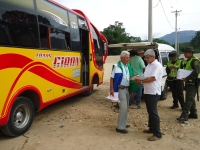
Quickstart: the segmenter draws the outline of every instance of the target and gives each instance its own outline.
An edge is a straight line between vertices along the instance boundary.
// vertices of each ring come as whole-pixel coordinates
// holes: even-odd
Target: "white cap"
[[[155,53],[153,49],[149,49],[143,54],[146,55],[155,56]]]

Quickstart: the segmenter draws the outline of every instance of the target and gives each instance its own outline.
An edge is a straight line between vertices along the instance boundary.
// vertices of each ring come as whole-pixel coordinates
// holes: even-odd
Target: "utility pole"
[[[149,11],[148,14],[148,42],[152,42],[152,0],[149,0],[148,11]]]
[[[178,13],[182,11],[183,10],[176,11],[178,10],[174,11],[171,13],[175,13],[175,49],[177,52],[177,37],[178,39],[177,34],[177,17]]]
[[[180,27],[177,32],[177,44],[178,42],[177,47],[177,53],[179,53],[179,35]]]

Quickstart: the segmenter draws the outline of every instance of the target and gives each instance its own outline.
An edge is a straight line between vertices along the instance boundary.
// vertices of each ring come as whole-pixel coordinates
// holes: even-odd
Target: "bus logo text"
[[[80,58],[76,56],[55,56],[53,62],[53,68],[62,68],[73,67],[77,67],[79,64]]]

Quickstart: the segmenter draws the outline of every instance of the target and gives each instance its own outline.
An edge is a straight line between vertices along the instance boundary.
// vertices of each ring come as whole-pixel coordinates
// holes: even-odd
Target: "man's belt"
[[[118,88],[121,89],[125,89],[126,88],[127,90],[128,86],[118,85]]]

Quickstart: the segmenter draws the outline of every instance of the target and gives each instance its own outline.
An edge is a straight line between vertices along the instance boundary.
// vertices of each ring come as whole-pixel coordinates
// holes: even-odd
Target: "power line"
[[[164,9],[162,4],[161,0],[160,1],[160,3],[161,5],[166,18],[170,26],[174,29],[174,28],[170,23],[168,19]]]
[[[157,7],[159,3],[161,0],[159,0],[157,4],[155,4],[157,5],[153,7],[153,8]]]

